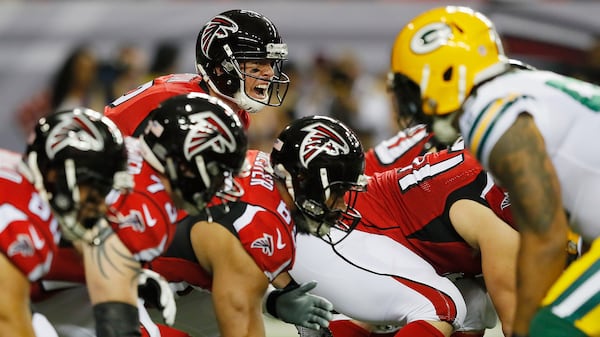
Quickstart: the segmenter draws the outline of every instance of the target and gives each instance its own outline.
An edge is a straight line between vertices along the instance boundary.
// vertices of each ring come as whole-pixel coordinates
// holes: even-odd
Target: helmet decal
[[[234,152],[237,146],[235,138],[227,126],[214,112],[208,111],[193,114],[189,116],[190,121],[195,123],[193,127],[186,136],[184,144],[184,152],[185,158],[189,160],[195,155],[203,151],[208,148],[217,153],[225,153]]]
[[[102,151],[104,147],[104,140],[101,133],[93,123],[88,119],[79,115],[75,115],[71,118],[63,118],[51,131],[48,135],[45,148],[48,158],[53,159],[58,152],[67,147],[73,147],[82,151]]]
[[[413,52],[417,54],[424,54],[429,53],[439,48],[447,43],[452,34],[452,31],[449,25],[441,22],[436,22],[427,25],[415,32],[410,42],[410,47]]]
[[[321,153],[323,152],[331,156],[336,156],[348,154],[350,151],[350,147],[342,137],[330,127],[320,122],[318,122],[306,126],[301,130],[307,132],[301,143],[299,152],[301,164],[305,167],[308,167],[309,163]]]
[[[218,16],[214,17],[211,21],[207,23],[206,28],[202,31],[201,44],[201,49],[204,54],[207,58],[210,58],[209,53],[210,47],[215,39],[219,39],[226,38],[230,32],[234,33],[238,31],[238,26],[235,22],[228,18],[224,16]]]

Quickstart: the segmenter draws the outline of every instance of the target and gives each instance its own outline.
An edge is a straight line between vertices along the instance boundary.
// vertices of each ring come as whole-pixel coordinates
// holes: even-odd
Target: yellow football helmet
[[[492,23],[486,16],[467,7],[449,6],[432,9],[416,17],[401,30],[396,39],[391,53],[391,63],[390,84],[395,93],[401,112],[416,115],[446,115],[458,110],[474,85],[500,73],[508,68],[508,61],[505,55],[498,35]]]

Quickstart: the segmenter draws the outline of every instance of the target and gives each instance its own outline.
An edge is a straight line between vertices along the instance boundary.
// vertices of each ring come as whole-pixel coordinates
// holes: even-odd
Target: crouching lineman
[[[237,196],[230,195],[229,201],[216,200],[203,217],[190,218],[179,223],[173,242],[165,254],[150,263],[150,267],[173,282],[185,282],[195,287],[210,290],[221,336],[265,336],[262,312],[264,295],[270,282],[283,289],[270,293],[266,301],[266,310],[274,316],[288,322],[295,321],[304,326],[317,328],[328,325],[332,307],[328,300],[306,293],[316,285],[312,281],[301,285],[289,282],[288,272],[294,262],[296,234],[325,235],[332,226],[340,225],[340,217],[348,217],[358,221],[359,216],[352,207],[352,202],[346,203],[343,197],[347,192],[354,195],[363,189],[362,179],[364,156],[361,144],[355,134],[340,122],[325,117],[313,117],[294,121],[280,134],[271,155],[260,151],[249,150],[246,159],[249,165],[235,180]],[[188,319],[200,319],[192,316]]]
[[[153,122],[149,125],[144,140],[129,137],[125,139],[128,155],[128,170],[136,185],[128,194],[114,192],[106,199],[111,202],[107,217],[110,223],[103,236],[93,239],[105,242],[104,246],[86,245],[88,253],[83,255],[83,261],[70,249],[61,250],[62,258],[55,263],[42,285],[55,281],[69,281],[83,284],[85,275],[92,305],[104,298],[113,301],[117,298],[123,298],[119,302],[120,312],[111,311],[123,319],[123,323],[108,328],[117,336],[140,336],[140,330],[137,305],[138,291],[138,282],[150,281],[152,286],[163,284],[164,288],[156,287],[155,304],[162,309],[166,323],[174,321],[175,309],[171,293],[158,275],[141,269],[140,263],[150,261],[163,252],[170,242],[175,223],[186,215],[178,207],[193,214],[202,211],[206,204],[223,183],[226,177],[235,174],[241,167],[244,161],[247,145],[245,132],[239,119],[230,109],[215,98],[202,94],[190,94],[173,97],[162,103],[153,115]],[[70,289],[36,304],[60,330],[61,335],[80,336],[87,326],[87,333],[93,336],[89,329],[93,316],[86,312],[86,298],[70,295],[78,289]],[[151,324],[142,331],[151,336],[158,328]],[[96,336],[105,336],[107,332],[97,328]],[[104,158],[97,164],[100,168],[108,159]],[[88,272],[88,265],[95,267],[92,272]],[[102,288],[102,292],[91,292]],[[161,331],[168,328],[161,325]]]
[[[56,259],[57,245],[62,237],[84,248],[84,252],[90,252],[90,242],[96,250],[105,247],[102,242],[94,241],[102,231],[98,224],[107,209],[104,199],[112,188],[125,181],[126,153],[121,133],[112,122],[97,112],[85,109],[73,109],[52,114],[39,120],[30,138],[25,156],[5,151],[1,152],[0,185],[2,189],[0,211],[0,251],[0,286],[2,290],[0,294],[0,336],[35,337],[32,325],[32,316],[29,303],[30,283],[39,280],[45,274]],[[119,325],[123,319],[113,313],[127,315],[127,308],[113,298],[96,298],[93,309],[101,331],[112,325]],[[50,327],[44,323],[37,332],[48,336]]]

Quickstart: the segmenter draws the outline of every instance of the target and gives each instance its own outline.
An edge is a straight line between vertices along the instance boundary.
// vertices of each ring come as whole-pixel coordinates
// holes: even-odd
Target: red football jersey
[[[194,92],[207,93],[208,89],[204,86],[201,76],[196,74],[185,73],[181,74],[173,74],[162,76],[141,85],[135,89],[128,92],[115,100],[105,107],[104,114],[115,122],[115,123],[125,135],[134,136],[138,136],[142,134],[144,125],[149,113],[165,100],[171,97],[183,94]],[[239,110],[237,113],[246,129],[249,127],[249,114],[244,110]]]
[[[235,178],[243,190],[243,194],[237,201],[211,206],[210,212],[214,221],[224,226],[239,239],[244,248],[270,281],[282,272],[289,270],[294,262],[295,246],[295,230],[290,211],[283,200],[274,183],[274,178],[270,172],[269,154],[254,150],[249,150],[246,157],[251,166],[239,176]],[[151,268],[159,273],[172,282],[179,282],[184,281],[192,285],[210,289],[212,282],[211,277],[196,261],[189,242],[189,228],[178,224],[177,231],[187,231],[187,234],[176,235],[171,245],[165,254],[152,261]],[[190,226],[197,222],[191,221]]]
[[[170,242],[176,221],[185,214],[178,211],[160,179],[158,172],[143,159],[141,152],[139,139],[126,136],[125,140],[128,153],[128,173],[132,175],[134,182],[133,190],[123,194],[113,192],[106,198],[110,206],[107,215],[115,232],[130,251],[139,261],[150,261],[163,252]]]
[[[19,154],[2,150],[0,154],[0,189],[3,193],[0,193],[0,251],[31,281],[36,281],[48,272],[57,250],[57,245],[60,239],[60,234],[57,221],[53,216],[50,206],[41,196],[30,181],[16,170],[16,163],[22,158]]]
[[[402,130],[392,137],[379,143],[365,153],[365,174],[370,176],[377,172],[382,172],[392,168],[399,168],[410,164],[415,157],[425,154],[430,148],[429,140],[433,137],[427,130],[425,125],[420,124],[416,126]]]
[[[449,208],[455,200],[469,199],[490,207],[499,217],[510,224],[513,223],[509,208],[510,204],[506,193],[496,185],[475,159],[465,150],[462,141],[449,149],[416,158],[409,166],[376,174],[368,181],[367,192],[359,194],[356,207],[364,217],[356,230],[383,234],[401,243],[431,263],[439,274],[460,273],[467,275],[476,275],[481,273],[481,258],[459,235],[454,229],[449,219]],[[481,230],[485,230],[486,224],[482,223]]]

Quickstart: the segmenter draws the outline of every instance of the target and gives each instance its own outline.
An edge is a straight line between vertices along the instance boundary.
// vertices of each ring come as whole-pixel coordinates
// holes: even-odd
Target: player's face
[[[260,101],[264,101],[268,99],[268,92],[270,81],[274,76],[274,70],[270,61],[266,60],[258,60],[245,62],[240,65],[242,72],[246,74],[245,79],[245,91],[248,96]]]
[[[78,222],[85,223],[87,219],[97,219],[101,217],[105,214],[107,210],[107,206],[105,202],[105,196],[104,191],[100,191],[92,186],[86,185],[79,185],[80,203],[80,208],[77,217]]]

